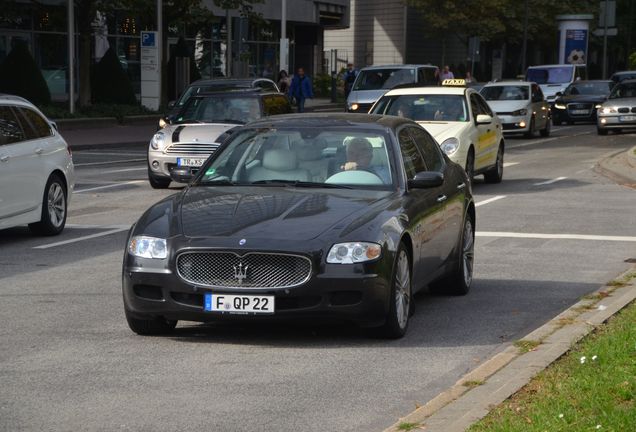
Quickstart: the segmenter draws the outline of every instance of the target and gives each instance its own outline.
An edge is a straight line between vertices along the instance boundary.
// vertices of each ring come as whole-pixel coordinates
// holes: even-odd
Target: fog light
[[[526,127],[526,123],[523,121],[519,123],[519,127],[522,128]]]
[[[604,124],[608,121],[604,118],[603,118],[599,121],[603,124]]]
[[[156,169],[159,168],[159,162],[157,161],[153,161],[152,163],[152,167]]]

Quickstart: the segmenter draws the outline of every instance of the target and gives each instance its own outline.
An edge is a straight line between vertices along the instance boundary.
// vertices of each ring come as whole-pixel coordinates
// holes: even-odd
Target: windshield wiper
[[[307,181],[291,180],[274,179],[270,180],[260,180],[249,183],[255,185],[270,185],[291,186],[296,187],[319,188],[327,188],[348,189],[352,189],[352,187],[344,185],[338,184],[327,183],[311,182]]]

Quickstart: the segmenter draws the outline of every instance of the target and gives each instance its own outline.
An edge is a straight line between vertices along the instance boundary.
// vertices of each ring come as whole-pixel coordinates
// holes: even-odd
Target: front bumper
[[[177,158],[202,159],[207,159],[210,154],[198,154],[194,155],[182,154],[166,154],[161,151],[150,150],[148,153],[148,167],[153,176],[161,178],[170,178],[170,174],[173,169],[177,167]],[[191,167],[196,170],[200,167]]]
[[[636,128],[636,113],[632,114],[631,114],[609,115],[599,115],[597,119],[597,127],[601,129],[615,129],[632,128]]]
[[[553,121],[557,124],[561,122],[595,122],[597,117],[597,109],[594,107],[583,108],[579,109],[568,106],[564,109],[559,109],[555,107],[552,108]]]
[[[504,134],[519,133],[524,133],[529,130],[531,121],[529,116],[516,116],[498,115],[502,123],[502,131]]]

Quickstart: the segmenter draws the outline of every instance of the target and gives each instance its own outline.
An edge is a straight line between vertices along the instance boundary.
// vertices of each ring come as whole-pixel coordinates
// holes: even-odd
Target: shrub
[[[629,69],[631,70],[635,70],[636,68],[636,52],[632,52],[628,59],[629,65]]]
[[[26,42],[22,41],[17,41],[15,45],[0,67],[0,92],[18,95],[28,100],[37,105],[49,104],[51,100],[50,92],[41,72],[30,53]]]
[[[95,66],[91,81],[92,89],[93,102],[97,103],[114,104],[121,104],[138,105],[132,85],[115,52],[111,46],[106,52],[102,58]]]

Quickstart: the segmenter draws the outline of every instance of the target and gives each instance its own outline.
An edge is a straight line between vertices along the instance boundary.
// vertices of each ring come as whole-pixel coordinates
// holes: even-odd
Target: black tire
[[[608,130],[606,129],[601,128],[597,127],[597,133],[598,135],[602,135],[604,136],[608,134]]]
[[[126,319],[130,329],[138,335],[147,336],[163,335],[171,333],[176,326],[177,322],[176,320],[167,320],[163,318],[158,318],[142,319],[133,317],[126,309],[125,311]]]
[[[543,137],[548,137],[550,136],[551,128],[551,123],[550,119],[547,119],[546,122],[544,129],[541,129],[540,131],[540,135]]]
[[[497,154],[497,158],[495,164],[495,166],[484,173],[484,178],[485,182],[493,184],[501,182],[503,178],[504,164],[504,150],[503,145],[500,144]]]
[[[528,131],[524,133],[524,137],[527,138],[533,138],[535,133],[535,121],[534,117],[532,117]]]
[[[467,213],[460,236],[458,246],[458,258],[454,268],[449,274],[432,285],[431,289],[434,293],[450,295],[466,295],[470,290],[472,284],[474,259],[474,240],[475,230],[473,218]]]
[[[51,236],[61,233],[64,228],[67,216],[67,191],[66,184],[60,175],[54,173],[48,179],[43,193],[41,217],[40,221],[29,225],[30,230],[36,234],[40,235]]]
[[[474,153],[474,149],[471,147],[468,152],[465,170],[468,177],[468,179],[471,183],[473,181],[474,173],[474,164],[475,158]]]
[[[408,328],[409,318],[413,312],[412,285],[411,258],[404,244],[400,243],[396,255],[391,282],[391,288],[389,304],[389,310],[384,325],[379,328],[378,332],[381,337],[392,339],[398,339],[405,335]],[[404,279],[407,274],[408,280]]]
[[[149,168],[148,170],[148,176],[149,182],[152,188],[155,189],[164,189],[168,188],[171,182],[171,178],[166,178],[158,177],[154,176],[150,170]]]

